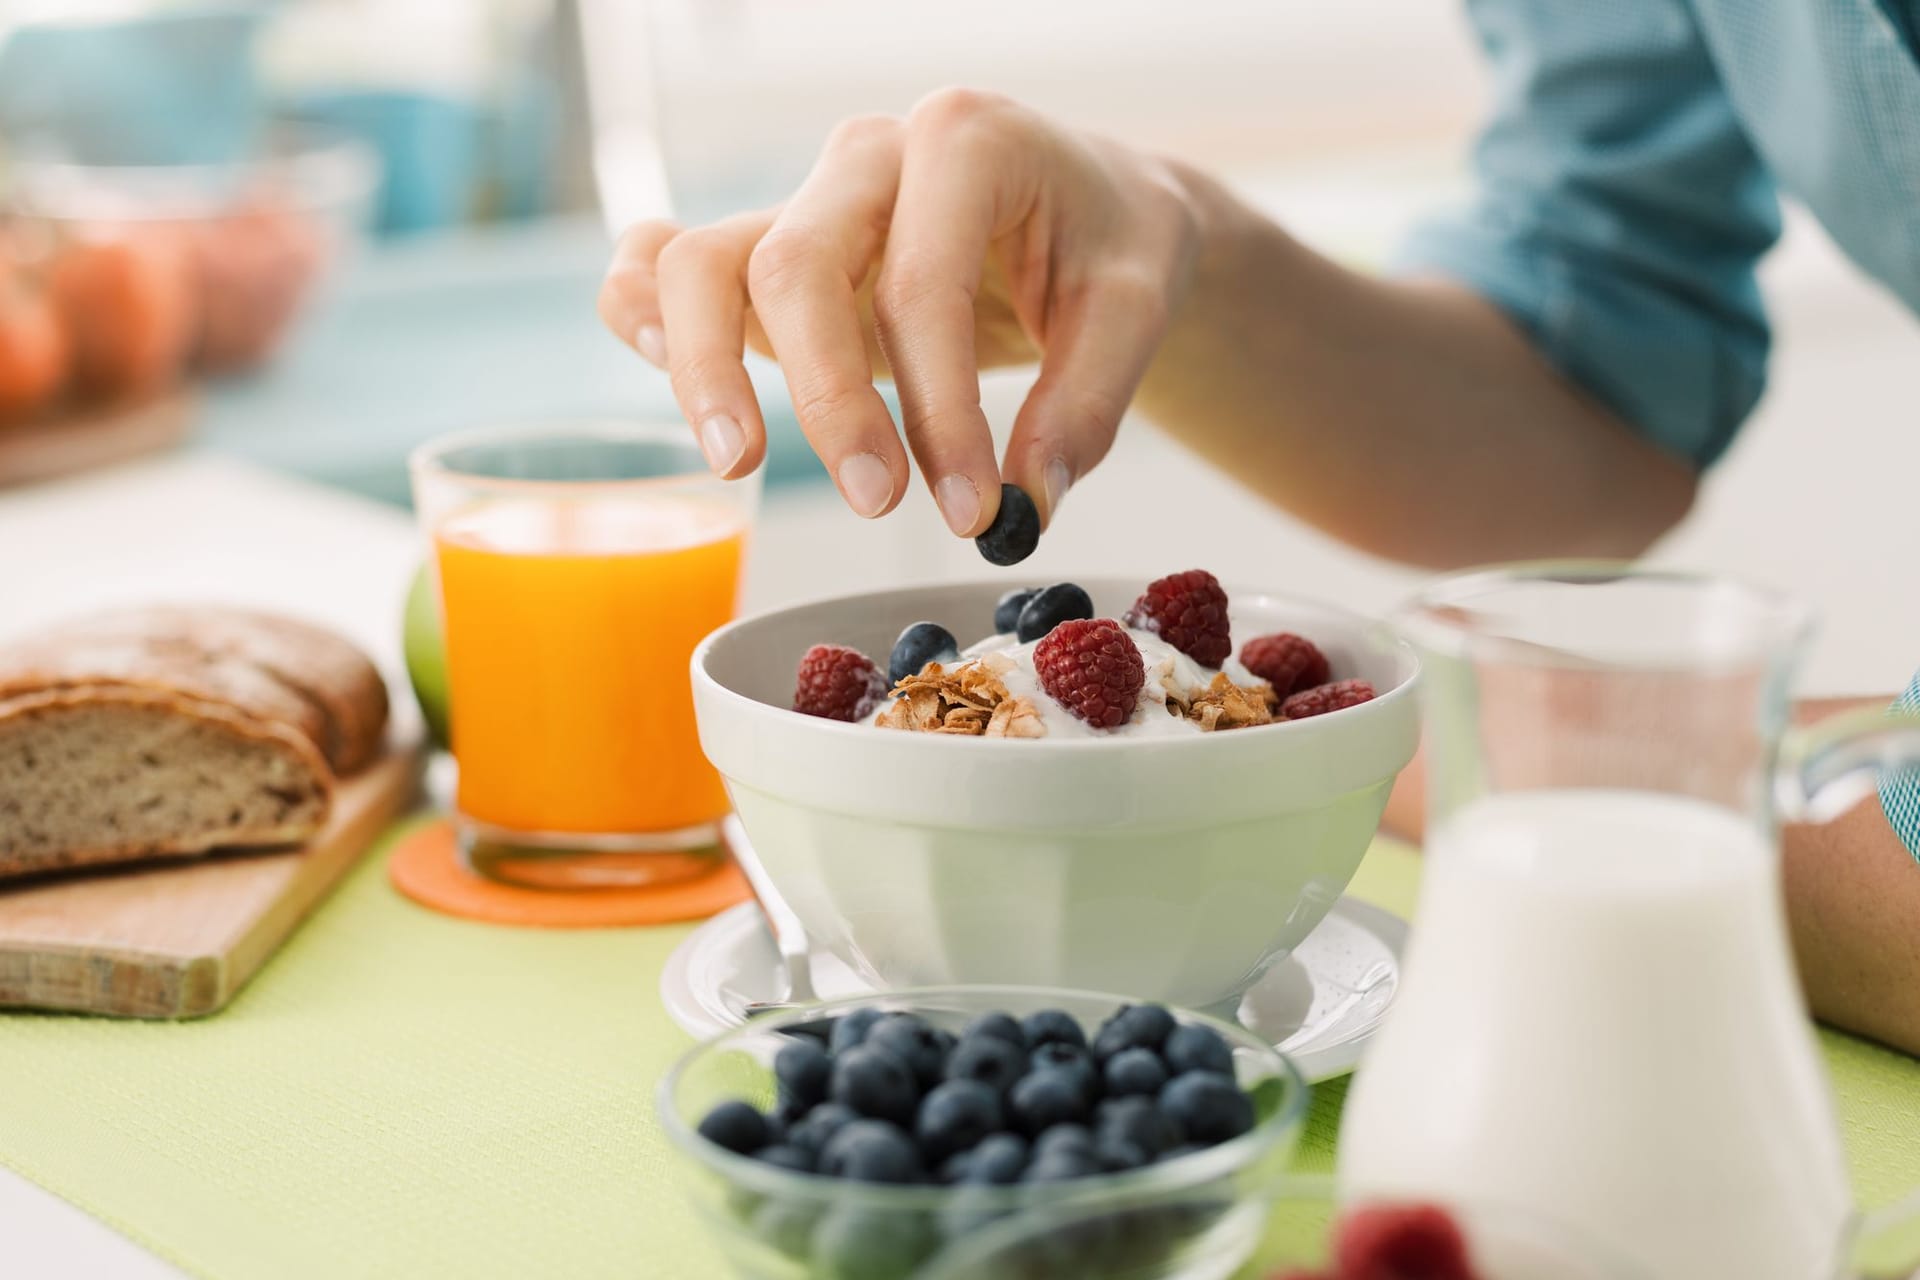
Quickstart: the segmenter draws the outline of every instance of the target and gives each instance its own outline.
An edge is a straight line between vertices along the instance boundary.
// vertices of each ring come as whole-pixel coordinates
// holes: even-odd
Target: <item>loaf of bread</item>
[[[359,769],[380,754],[388,712],[386,686],[373,665],[350,642],[321,628],[268,614],[217,608],[155,608],[91,617],[0,647],[0,876],[32,874],[78,866],[198,854],[219,848],[287,846],[305,842],[325,824],[336,778]]]

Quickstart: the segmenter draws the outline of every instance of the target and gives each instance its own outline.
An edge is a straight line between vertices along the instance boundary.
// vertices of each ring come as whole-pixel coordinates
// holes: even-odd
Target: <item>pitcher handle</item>
[[[1782,820],[1821,823],[1837,818],[1874,792],[1883,773],[1920,767],[1920,712],[1865,709],[1837,714],[1789,734],[1783,744],[1780,769],[1776,773],[1776,809]]]
[[[1920,1277],[1920,1188],[1915,1188],[1900,1201],[1860,1215],[1852,1234],[1846,1275],[1881,1280]]]

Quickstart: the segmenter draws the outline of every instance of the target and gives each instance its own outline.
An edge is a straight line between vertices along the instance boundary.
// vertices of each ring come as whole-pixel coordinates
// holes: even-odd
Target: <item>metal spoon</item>
[[[737,816],[729,814],[722,822],[722,837],[747,880],[780,957],[787,981],[785,1000],[747,1003],[744,1010],[748,1018],[794,1008],[817,1001],[811,978],[809,945],[801,922],[779,895],[749,842]]]

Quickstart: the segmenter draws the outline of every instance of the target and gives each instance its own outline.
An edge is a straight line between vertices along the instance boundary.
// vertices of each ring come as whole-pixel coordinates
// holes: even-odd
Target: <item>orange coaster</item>
[[[701,878],[648,887],[552,891],[504,885],[475,876],[461,858],[450,822],[443,819],[422,826],[402,839],[391,852],[387,874],[396,888],[415,902],[444,914],[492,923],[551,928],[586,928],[655,925],[703,919],[749,898],[751,889],[731,859]]]

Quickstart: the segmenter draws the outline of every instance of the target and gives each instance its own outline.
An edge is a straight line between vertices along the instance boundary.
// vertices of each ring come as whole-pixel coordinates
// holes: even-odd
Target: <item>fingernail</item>
[[[977,521],[980,510],[979,490],[970,478],[956,473],[944,477],[935,484],[936,502],[951,530],[958,536],[970,536]]]
[[[1065,460],[1061,458],[1054,458],[1046,464],[1043,470],[1043,479],[1049,519],[1057,513],[1059,506],[1071,484],[1071,472]]]
[[[844,496],[853,510],[862,517],[873,518],[882,513],[893,495],[893,478],[884,460],[874,453],[861,453],[848,458],[838,467],[838,481]]]
[[[715,414],[701,423],[698,429],[700,446],[712,470],[718,475],[727,475],[745,451],[746,443],[743,429],[733,417],[725,414]]]
[[[647,324],[640,327],[634,335],[634,344],[637,350],[644,358],[657,367],[664,369],[667,365],[667,357],[663,330],[659,325]]]

